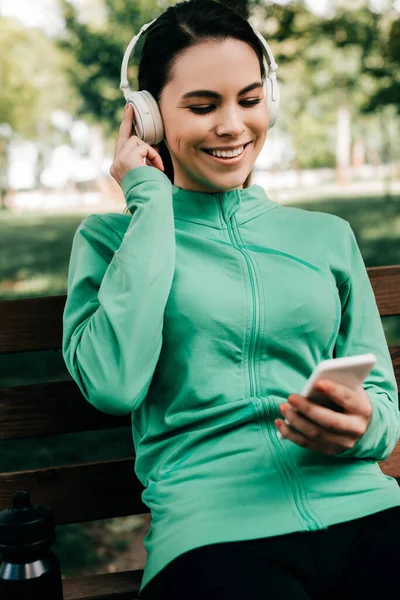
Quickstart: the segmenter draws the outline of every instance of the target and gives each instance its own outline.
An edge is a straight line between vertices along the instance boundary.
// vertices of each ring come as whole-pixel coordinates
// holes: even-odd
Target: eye
[[[199,106],[195,107],[195,106],[188,107],[193,113],[198,114],[206,114],[212,111],[215,107],[215,105],[207,105],[205,106]],[[258,99],[249,100],[245,100],[240,102],[241,105],[246,108],[249,108],[258,104],[261,102],[262,98],[256,98]]]
[[[209,112],[214,108],[214,105],[208,105],[205,107],[189,107],[189,108],[193,113],[198,114],[205,114]]]
[[[262,99],[260,98],[256,98],[258,99],[250,100],[246,100],[241,103],[243,106],[248,107],[254,106],[260,103]]]

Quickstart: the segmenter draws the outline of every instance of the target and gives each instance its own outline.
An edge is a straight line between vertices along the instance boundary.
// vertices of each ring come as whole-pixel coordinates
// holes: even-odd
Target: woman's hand
[[[370,398],[361,385],[357,391],[353,391],[346,386],[337,384],[325,379],[321,379],[314,385],[342,408],[343,414],[321,406],[299,395],[294,394],[288,397],[288,402],[280,405],[281,413],[298,432],[293,431],[283,420],[277,419],[275,423],[283,437],[305,448],[333,456],[346,449],[351,449],[366,431],[371,420],[373,407]]]
[[[138,137],[132,134],[132,124],[134,115],[134,111],[131,104],[127,104],[124,111],[124,115],[116,142],[114,160],[110,168],[110,175],[120,184],[125,174],[131,170],[145,165],[157,168],[161,171],[165,170],[160,156],[157,151],[159,147],[149,145]]]

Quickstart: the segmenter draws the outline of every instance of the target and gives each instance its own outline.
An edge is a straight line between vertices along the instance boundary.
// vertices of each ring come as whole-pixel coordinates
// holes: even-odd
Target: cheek
[[[269,120],[268,110],[266,105],[261,108],[260,109],[254,117],[253,122],[254,130],[260,137],[266,134],[268,128]]]
[[[198,135],[196,136],[193,128],[186,130],[178,132],[180,133],[175,132],[173,136],[173,150],[178,154],[184,154],[187,156],[188,152],[193,152],[198,146],[201,142],[203,138]]]

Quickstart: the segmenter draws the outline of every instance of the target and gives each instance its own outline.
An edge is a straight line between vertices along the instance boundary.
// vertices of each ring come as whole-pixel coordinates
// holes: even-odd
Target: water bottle
[[[31,505],[29,491],[20,491],[13,494],[12,507],[0,512],[0,600],[63,600],[62,580],[59,560],[49,547],[56,539],[55,526],[52,513],[49,507],[37,505]]]

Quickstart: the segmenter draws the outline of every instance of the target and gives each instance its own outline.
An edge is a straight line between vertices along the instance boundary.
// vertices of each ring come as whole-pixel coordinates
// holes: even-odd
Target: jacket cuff
[[[126,199],[129,192],[133,187],[142,183],[151,182],[167,183],[171,185],[170,179],[162,172],[157,168],[144,165],[143,166],[135,168],[127,172],[122,179],[120,185],[125,196]]]
[[[366,431],[352,448],[343,450],[334,456],[341,458],[347,458],[351,457],[363,459],[370,459],[378,461],[384,461],[390,456],[398,440],[393,438],[393,434],[391,425],[387,425],[387,418],[394,413],[388,414],[387,407],[383,406],[380,400],[371,396],[371,401],[373,409],[370,422]]]

